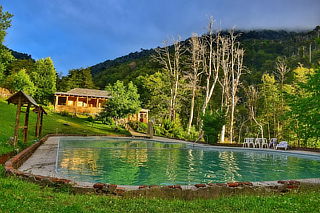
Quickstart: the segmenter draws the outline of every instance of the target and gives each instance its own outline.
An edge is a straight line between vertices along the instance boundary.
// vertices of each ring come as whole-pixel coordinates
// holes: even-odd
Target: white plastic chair
[[[277,138],[272,138],[270,139],[269,148],[271,148],[275,149],[277,144]]]
[[[263,148],[264,145],[267,145],[268,147],[267,139],[265,138],[256,138],[255,141],[255,147],[258,147],[259,145],[259,148]]]
[[[264,147],[268,148],[269,146],[268,140],[265,138],[261,138],[261,147],[264,148]]]
[[[280,142],[280,143],[276,145],[276,149],[280,148],[284,148],[286,151],[288,147],[288,142],[284,141]]]
[[[244,149],[245,146],[249,147],[249,138],[244,138],[243,147]]]
[[[244,140],[243,147],[247,146],[249,148],[252,143],[252,145],[253,149],[255,145],[254,144],[254,138],[244,138]]]

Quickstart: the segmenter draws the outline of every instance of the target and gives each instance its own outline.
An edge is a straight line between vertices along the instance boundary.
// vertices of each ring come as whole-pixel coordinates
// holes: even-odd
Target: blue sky
[[[36,59],[47,57],[52,57],[57,71],[66,74],[70,69],[90,66],[108,59],[112,59],[133,52],[138,51],[142,48],[147,49],[160,46],[162,42],[172,36],[180,35],[183,39],[189,37],[192,32],[203,33],[209,16],[213,16],[223,28],[235,27],[239,29],[267,28],[272,29],[284,28],[289,29],[313,29],[316,25],[320,25],[320,0],[21,0],[20,0],[0,0],[0,4],[8,11],[13,14],[12,26],[8,31],[5,43],[8,47],[17,51],[30,54]]]

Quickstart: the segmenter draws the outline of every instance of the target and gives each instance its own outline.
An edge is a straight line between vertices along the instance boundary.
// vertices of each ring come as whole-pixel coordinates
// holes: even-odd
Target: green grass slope
[[[100,123],[94,123],[90,122],[85,118],[76,118],[61,115],[48,111],[48,115],[44,115],[43,124],[43,130],[42,135],[59,133],[57,134],[80,134],[97,135],[108,134],[115,135],[120,134],[124,135],[129,133],[125,131],[116,132],[110,127]],[[16,110],[17,106],[12,104],[8,105],[4,100],[0,100],[0,155],[7,153],[13,150],[13,147],[8,145],[8,141],[13,135],[15,123]],[[29,121],[29,143],[35,140],[35,135],[36,113],[31,111]],[[24,125],[24,118],[25,114],[23,112],[20,117],[20,125]],[[22,130],[20,130],[19,133],[20,138],[22,138]]]

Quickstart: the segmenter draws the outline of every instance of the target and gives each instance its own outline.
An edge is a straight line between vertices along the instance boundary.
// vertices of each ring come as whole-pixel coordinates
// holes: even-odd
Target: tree
[[[191,55],[191,64],[190,69],[186,74],[187,81],[189,82],[189,85],[188,85],[191,89],[191,98],[190,111],[189,120],[187,128],[188,135],[190,131],[192,125],[194,114],[195,100],[196,92],[199,88],[200,86],[199,84],[201,75],[203,74],[203,70],[201,68],[202,62],[203,46],[201,43],[201,39],[199,38],[197,34],[193,34],[190,40],[190,47],[189,51]]]
[[[320,116],[319,112],[320,106],[320,69],[318,68],[313,75],[309,75],[307,82],[298,84],[298,88],[300,93],[292,96],[289,102],[290,110],[289,114],[291,118],[292,124],[294,127],[293,129],[298,136],[298,138],[303,140],[305,146],[307,146],[308,142],[312,142],[315,148],[319,142],[320,132]]]
[[[223,126],[225,123],[225,113],[219,110],[215,112],[206,112],[206,113],[203,117],[203,123],[204,137],[206,141],[207,142],[213,144],[217,143],[219,140],[219,133],[221,133],[221,130]]]
[[[257,105],[259,94],[257,90],[254,86],[248,86],[250,87],[246,88],[247,103],[246,104],[248,108],[248,110],[249,120],[253,121],[259,126],[261,135],[261,138],[264,138],[264,133],[263,124],[257,120],[256,114],[257,112]]]
[[[3,8],[0,4],[0,43],[1,45],[4,40],[5,35],[6,37],[6,31],[11,25],[11,19],[13,15],[8,12],[4,12],[3,9]]]
[[[162,48],[157,48],[155,49],[156,55],[154,56],[155,60],[159,62],[167,72],[170,78],[169,77],[170,83],[170,92],[171,96],[170,101],[170,107],[169,111],[170,113],[169,118],[170,116],[171,121],[174,121],[176,117],[176,110],[177,104],[178,106],[177,100],[179,89],[179,83],[182,73],[181,67],[182,67],[181,57],[186,51],[180,40],[180,38],[176,39],[178,40],[173,40],[173,48],[174,49],[170,50],[168,42],[164,41],[164,47]]]
[[[30,77],[36,88],[36,90],[34,96],[35,100],[39,103],[46,104],[53,98],[53,95],[56,91],[56,71],[53,64],[53,61],[48,57],[49,58],[40,59],[35,62],[35,67],[33,71],[31,72]]]
[[[169,113],[170,93],[170,83],[168,79],[168,75],[162,72],[157,72],[153,75],[139,76],[136,81],[136,84],[138,87],[140,98],[144,107],[150,110],[150,115],[160,122],[162,122],[162,119],[166,117]]]
[[[202,108],[202,115],[205,115],[206,110],[211,99],[215,88],[218,81],[220,69],[221,69],[221,57],[222,53],[221,50],[221,45],[219,45],[220,38],[220,32],[214,33],[213,28],[214,21],[212,17],[211,17],[209,21],[208,27],[206,36],[204,34],[202,45],[203,43],[202,60],[202,64],[205,77],[205,97]]]
[[[274,72],[274,73],[277,78],[279,82],[280,100],[280,105],[277,117],[283,117],[287,110],[286,103],[285,105],[284,95],[286,88],[285,82],[287,75],[290,71],[286,63],[286,59],[284,58],[282,58],[278,57],[276,63],[276,69]],[[283,137],[285,122],[284,124],[284,119],[278,119],[277,126],[277,137]]]
[[[105,120],[110,118],[116,121],[119,119],[127,117],[130,114],[134,114],[138,112],[141,104],[139,98],[140,97],[137,91],[137,88],[131,81],[126,87],[123,82],[119,81],[118,81],[113,85],[107,86],[105,90],[110,91],[111,97],[106,103],[103,110],[99,115],[99,119]]]
[[[222,96],[222,106],[228,114],[230,107],[229,124],[229,137],[231,142],[233,142],[234,126],[235,109],[238,101],[237,95],[240,83],[240,79],[245,70],[243,65],[244,49],[240,47],[240,43],[237,40],[238,35],[235,35],[234,30],[231,30],[227,36],[223,36],[220,40],[222,52],[221,59],[221,64],[223,73],[222,82],[221,84],[223,93]],[[221,132],[221,142],[225,141],[224,140],[224,132]],[[221,130],[225,131],[225,127]]]
[[[9,12],[4,12],[2,7],[0,4],[0,86],[3,84],[6,73],[5,72],[7,67],[10,62],[14,60],[14,58],[8,49],[2,44],[6,35],[6,30],[11,26],[11,22],[12,14],[8,13]]]
[[[16,92],[21,91],[21,90],[30,95],[34,95],[36,89],[32,81],[31,81],[29,76],[26,72],[26,70],[22,69],[20,71],[9,76],[5,83],[6,87],[12,92]]]
[[[70,70],[68,75],[61,78],[58,85],[57,85],[59,90],[63,91],[67,91],[72,89],[75,88],[81,88],[94,89],[96,88],[93,82],[90,68],[81,69],[83,68],[79,69],[76,69]]]
[[[277,132],[277,125],[279,117],[280,103],[280,94],[279,92],[277,83],[274,76],[275,75],[265,74],[262,77],[262,83],[260,87],[260,95],[259,95],[262,103],[261,104],[261,109],[260,111],[261,115],[259,116],[264,122],[267,126],[267,130],[269,138],[276,137],[277,137],[278,133]]]

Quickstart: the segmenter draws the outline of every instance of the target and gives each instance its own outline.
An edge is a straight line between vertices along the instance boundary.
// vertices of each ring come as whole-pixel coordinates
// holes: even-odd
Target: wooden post
[[[58,105],[58,102],[59,96],[55,96],[56,98],[55,103],[55,107],[54,105],[55,111]]]
[[[77,115],[78,102],[79,98],[79,97],[76,98],[75,109],[75,115]]]
[[[41,113],[42,113],[40,109],[40,107],[38,107],[37,110],[37,118],[36,125],[35,136],[38,138],[40,135],[40,121]]]
[[[87,106],[86,105],[87,109],[89,106],[89,102],[88,104],[89,101],[87,96],[86,102]]]
[[[66,96],[66,106],[70,105],[68,104],[69,98],[69,97],[70,96]]]
[[[96,108],[99,108],[99,99],[97,97],[96,104]]]
[[[148,123],[149,122],[149,118],[148,115],[149,111],[146,111],[146,122]]]
[[[39,138],[41,136],[42,132],[43,120],[43,116],[44,112],[42,110],[41,112],[40,124],[39,133]]]
[[[16,116],[16,125],[14,130],[14,134],[13,143],[14,147],[16,147],[18,139],[19,127],[20,120],[21,106],[22,105],[21,102],[21,97],[19,97],[18,102]]]
[[[25,117],[24,128],[24,132],[23,130],[24,134],[24,143],[27,143],[28,137],[28,128],[29,116],[30,108],[31,104],[29,102],[26,109]]]

